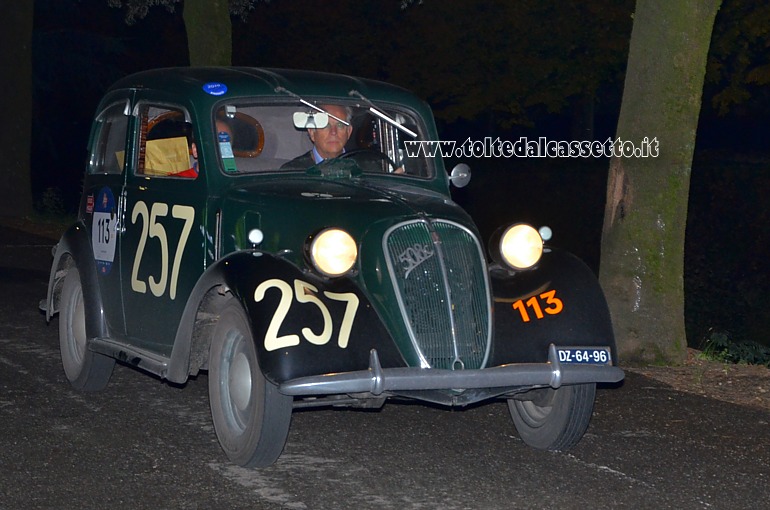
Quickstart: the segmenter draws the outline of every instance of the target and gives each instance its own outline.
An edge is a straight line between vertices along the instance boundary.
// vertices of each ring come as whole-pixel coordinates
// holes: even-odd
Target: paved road
[[[583,441],[569,453],[546,453],[527,448],[517,437],[504,404],[496,403],[458,411],[408,404],[388,403],[382,411],[318,410],[295,412],[286,451],[273,468],[249,471],[228,464],[218,446],[209,418],[205,374],[179,388],[124,366],[118,366],[106,391],[92,395],[71,390],[60,367],[56,318],[48,326],[36,306],[45,293],[52,241],[0,227],[0,501],[0,508],[115,509],[121,508],[382,509],[632,508],[637,509],[758,508],[770,501],[770,413],[677,392],[655,381],[631,373],[622,387],[599,391],[594,418]]]

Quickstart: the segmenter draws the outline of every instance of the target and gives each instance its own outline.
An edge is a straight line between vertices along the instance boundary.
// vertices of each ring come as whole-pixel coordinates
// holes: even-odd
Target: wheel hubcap
[[[70,350],[73,358],[78,364],[82,363],[86,347],[85,319],[84,314],[84,306],[82,297],[82,293],[78,293],[73,297],[74,305],[72,309],[71,322],[72,344]]]
[[[546,406],[542,407],[537,405],[532,402],[522,402],[522,406],[527,417],[532,423],[538,423],[542,421],[547,418],[551,411],[552,407],[550,406]]]
[[[246,339],[238,329],[230,331],[225,346],[225,354],[222,359],[221,372],[221,382],[222,400],[227,420],[231,429],[240,435],[248,428],[252,393],[252,381],[251,366],[248,353],[249,346]]]
[[[237,353],[234,358],[230,369],[229,388],[231,399],[237,410],[241,412],[245,411],[250,401],[252,384],[250,366],[246,355],[242,353]]]

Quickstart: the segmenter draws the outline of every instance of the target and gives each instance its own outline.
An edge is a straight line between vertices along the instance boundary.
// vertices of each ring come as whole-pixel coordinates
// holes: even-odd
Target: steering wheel
[[[390,167],[387,173],[393,173],[398,169],[398,165],[386,154],[374,149],[366,148],[359,148],[361,149],[356,149],[346,152],[339,156],[340,159],[347,158],[352,158],[356,160],[360,160],[361,164],[367,161],[386,161]]]

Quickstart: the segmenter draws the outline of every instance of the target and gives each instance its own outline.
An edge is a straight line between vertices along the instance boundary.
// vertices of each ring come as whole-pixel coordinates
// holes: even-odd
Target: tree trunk
[[[187,34],[190,62],[190,66],[230,66],[232,59],[232,27],[227,0],[184,0],[183,17]]]
[[[617,136],[620,141],[633,142],[639,148],[646,137],[650,141],[648,157],[613,157],[610,164],[602,242],[600,280],[609,302],[620,357],[623,362],[674,362],[684,360],[687,346],[684,323],[683,256],[690,174],[707,57],[713,25],[721,0],[637,0]]]
[[[32,94],[32,64],[31,47],[33,24],[34,2],[30,1],[13,2],[13,6],[3,10],[4,14],[0,21],[0,74],[4,83],[4,93],[0,95],[0,110],[3,114],[3,120],[0,124],[0,153],[2,157],[0,164],[0,215],[9,216],[25,216],[32,212],[31,176],[30,161]]]

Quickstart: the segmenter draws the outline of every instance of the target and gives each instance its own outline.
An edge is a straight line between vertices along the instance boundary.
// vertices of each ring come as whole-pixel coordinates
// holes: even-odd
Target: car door
[[[84,181],[84,190],[80,207],[80,214],[86,226],[98,275],[97,279],[104,308],[104,313],[111,336],[119,336],[125,333],[122,301],[119,240],[120,198],[125,179],[125,172],[128,150],[128,131],[130,116],[130,93],[120,93],[106,99],[93,124],[87,172]]]
[[[180,105],[139,98],[134,108],[136,154],[127,172],[123,195],[124,206],[120,248],[123,298],[127,337],[134,345],[166,356],[170,354],[178,325],[191,291],[205,267],[205,223],[206,185],[205,172],[197,167],[194,147],[193,126],[188,111]]]

